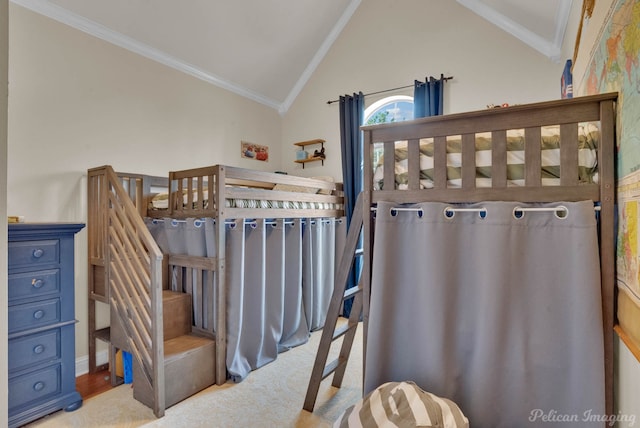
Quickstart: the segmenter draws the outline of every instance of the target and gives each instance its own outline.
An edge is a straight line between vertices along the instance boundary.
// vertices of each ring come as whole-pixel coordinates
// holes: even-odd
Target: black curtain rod
[[[363,95],[365,96],[375,95],[377,94],[394,91],[414,87],[414,84],[410,85],[408,85],[394,88],[373,92],[366,94]],[[446,81],[450,80],[454,78],[453,76],[448,76],[450,77],[441,77],[442,80]],[[327,101],[327,104],[331,104],[339,101],[339,99],[335,100],[333,100]]]

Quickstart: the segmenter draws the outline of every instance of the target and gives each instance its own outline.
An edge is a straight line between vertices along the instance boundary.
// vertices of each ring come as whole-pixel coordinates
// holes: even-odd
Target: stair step
[[[190,334],[192,325],[192,316],[191,297],[188,293],[183,293],[167,290],[163,290],[163,328],[165,341],[182,336]]]
[[[170,339],[164,341],[165,371],[165,404],[167,408],[214,384],[215,384],[215,340],[189,334]],[[134,398],[149,406],[153,401],[153,391],[148,384],[136,383],[136,377],[142,378],[142,373],[135,373],[140,368],[134,363]]]
[[[188,293],[183,293],[167,290],[163,290],[163,333],[165,341],[192,333],[191,310],[191,297]],[[112,306],[111,308],[111,323],[109,337],[112,347],[131,353],[130,344],[126,333],[123,329],[120,318]]]
[[[215,372],[215,341],[210,339],[192,335],[185,335],[165,341],[165,388],[166,406],[168,407],[216,383]]]
[[[211,339],[189,334],[166,340],[164,343],[164,349],[165,363],[167,364],[180,359],[191,353],[199,351],[201,347],[211,346],[212,342],[215,346],[215,341]]]

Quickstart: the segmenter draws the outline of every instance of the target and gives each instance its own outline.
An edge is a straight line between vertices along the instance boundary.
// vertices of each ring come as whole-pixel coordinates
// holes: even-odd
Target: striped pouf
[[[408,427],[469,428],[469,422],[455,403],[449,400],[424,391],[412,382],[390,382],[382,385],[369,393],[360,401],[346,410],[334,423],[334,428],[347,427],[351,428],[360,427],[368,428],[379,427]]]

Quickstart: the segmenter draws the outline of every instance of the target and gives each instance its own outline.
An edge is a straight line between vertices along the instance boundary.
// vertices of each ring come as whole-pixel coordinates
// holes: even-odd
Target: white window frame
[[[410,96],[404,95],[394,95],[387,97],[383,98],[375,102],[365,109],[364,114],[364,118],[363,123],[366,124],[370,117],[377,113],[381,108],[392,103],[401,101],[405,102],[409,102],[413,105],[414,98]],[[377,165],[379,160],[383,153],[383,147],[381,143],[375,143],[373,149],[373,168]]]

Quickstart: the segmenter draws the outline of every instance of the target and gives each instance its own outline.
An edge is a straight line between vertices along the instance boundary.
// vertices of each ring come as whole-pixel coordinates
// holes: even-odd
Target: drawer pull
[[[39,258],[43,256],[44,254],[44,250],[40,248],[36,249],[32,252],[34,258]]]
[[[39,354],[43,353],[45,349],[44,345],[40,344],[37,344],[33,349],[34,354]]]
[[[34,312],[33,317],[36,319],[40,319],[44,317],[45,312],[42,310],[38,310]]]
[[[32,286],[37,289],[41,288],[44,284],[44,282],[42,279],[38,279],[34,278],[32,281]]]
[[[36,382],[33,386],[34,391],[38,392],[43,390],[45,386],[44,382],[40,381],[38,382]]]

